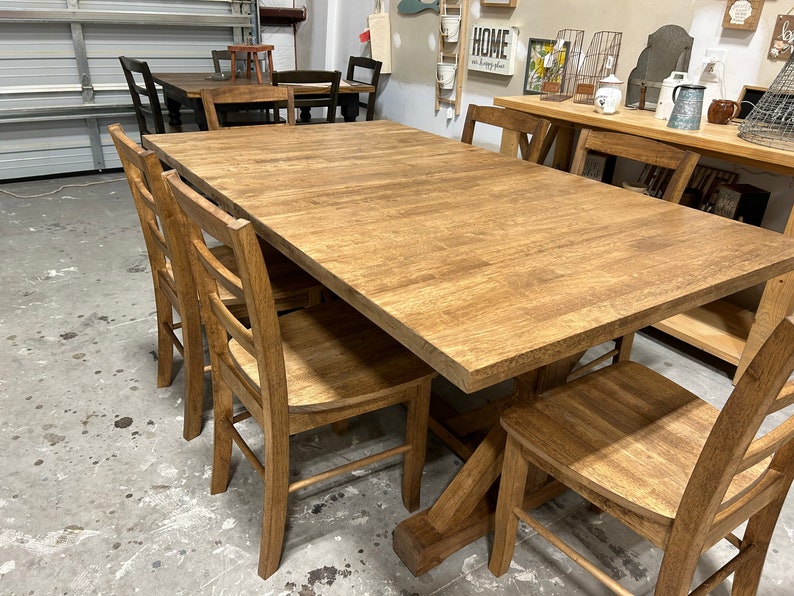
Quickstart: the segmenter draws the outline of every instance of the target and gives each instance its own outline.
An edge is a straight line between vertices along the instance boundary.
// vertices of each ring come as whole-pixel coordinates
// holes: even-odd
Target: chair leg
[[[233,425],[233,403],[232,392],[220,378],[219,374],[213,374],[213,415],[214,419],[213,456],[211,487],[211,495],[225,492],[229,482],[233,437],[232,439]]]
[[[173,357],[174,345],[170,333],[173,328],[173,313],[171,304],[163,294],[156,290],[156,311],[158,334],[158,344],[157,359],[158,357],[157,387],[166,387],[171,385],[173,372]]]
[[[264,498],[258,574],[264,579],[270,577],[279,567],[283,545],[286,521],[289,486],[289,437],[286,432],[265,432],[264,459]]]
[[[756,549],[756,555],[734,573],[732,596],[756,595],[769,546],[779,515],[787,494],[788,490],[783,490],[779,496],[762,510],[749,519],[742,543],[753,544]]]
[[[184,355],[184,380],[185,384],[183,438],[189,441],[196,437],[201,433],[203,425],[204,379],[204,365],[203,342],[200,319],[188,321],[183,318],[182,325],[182,335]]]
[[[494,576],[498,577],[504,574],[509,567],[513,556],[518,528],[518,518],[513,512],[514,508],[521,506],[526,486],[529,464],[522,456],[520,444],[508,434],[494,522],[495,526],[494,544],[489,564],[489,569]]]
[[[430,381],[428,380],[416,388],[416,395],[407,403],[406,442],[412,447],[404,456],[402,491],[403,504],[408,511],[412,512],[418,509],[420,504],[420,498],[421,482],[426,455],[430,397]]]

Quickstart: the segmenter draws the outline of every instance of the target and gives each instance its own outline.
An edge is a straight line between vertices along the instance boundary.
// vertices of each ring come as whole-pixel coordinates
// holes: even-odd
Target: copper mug
[[[723,125],[729,124],[740,112],[740,106],[738,102],[726,99],[713,99],[708,109],[707,116],[708,122]]]

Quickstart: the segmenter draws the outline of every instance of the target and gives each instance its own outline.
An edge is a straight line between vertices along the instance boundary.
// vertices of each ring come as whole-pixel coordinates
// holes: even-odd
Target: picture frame
[[[506,7],[512,8],[516,6],[516,0],[481,0],[480,4],[484,7]]]
[[[723,28],[755,31],[757,27],[764,2],[764,0],[728,0],[726,6],[722,23]]]
[[[529,38],[523,94],[528,95],[541,94],[551,86],[561,89],[564,82],[565,70],[569,55],[570,41],[565,40]]]
[[[738,100],[737,100],[740,106],[740,113],[732,120],[737,121],[742,121],[747,117],[753,108],[768,89],[764,87],[745,85],[740,93]]]

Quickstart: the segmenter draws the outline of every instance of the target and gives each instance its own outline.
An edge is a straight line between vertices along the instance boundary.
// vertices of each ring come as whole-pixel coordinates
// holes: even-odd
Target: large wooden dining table
[[[214,73],[203,72],[183,73],[153,73],[152,77],[163,89],[170,125],[181,125],[181,108],[185,107],[194,111],[200,128],[206,129],[201,100],[201,90],[220,88],[239,85],[259,85],[255,77],[237,76],[235,80],[218,78]],[[375,92],[374,86],[354,81],[341,80],[339,88],[340,104],[345,121],[353,121],[358,111],[358,94]],[[317,92],[317,86],[308,85],[292,85],[295,95],[310,95]]]
[[[516,377],[519,399],[528,399],[552,380],[555,364],[592,346],[794,269],[794,239],[789,237],[495,153],[385,120],[310,127],[271,126],[146,136],[143,143],[190,182],[234,214],[251,220],[258,233],[466,393]],[[504,434],[496,424],[432,507],[405,520],[394,531],[394,549],[413,573],[421,574],[490,529],[490,506],[485,496],[500,473]],[[239,160],[239,147],[267,147],[260,151],[246,151],[247,159]],[[551,494],[545,487],[534,496],[540,502]]]

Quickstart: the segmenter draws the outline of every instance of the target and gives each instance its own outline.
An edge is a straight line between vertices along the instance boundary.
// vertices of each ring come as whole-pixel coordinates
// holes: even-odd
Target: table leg
[[[235,82],[236,78],[236,51],[234,50],[230,50],[231,68],[231,75],[230,80]]]
[[[169,121],[169,125],[182,125],[181,112],[181,103],[177,100],[171,97],[166,94],[165,97],[166,108],[168,113]]]
[[[311,108],[309,107],[301,107],[300,110],[300,114],[299,118],[300,122],[310,122],[311,120]]]
[[[487,494],[498,478],[501,472],[506,433],[497,423],[490,431],[432,507],[409,518],[399,524],[394,531],[393,548],[403,562],[415,575],[420,575],[438,565],[448,556],[492,530],[495,501],[487,499]],[[581,355],[577,354],[548,366],[517,377],[515,381],[515,399],[533,399],[537,393],[564,382],[568,374]],[[533,492],[529,502],[533,508],[563,490],[556,483],[548,481],[545,475],[535,475],[533,479]]]

